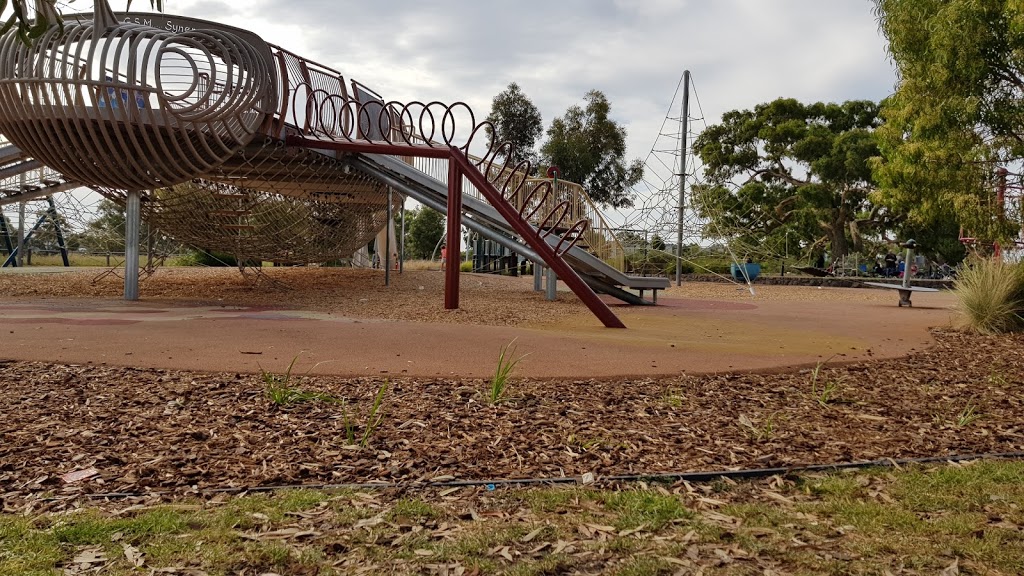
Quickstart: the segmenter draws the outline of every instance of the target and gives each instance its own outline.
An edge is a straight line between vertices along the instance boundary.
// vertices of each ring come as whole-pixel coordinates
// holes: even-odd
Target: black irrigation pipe
[[[752,479],[776,476],[787,476],[799,473],[832,472],[855,469],[896,467],[919,464],[948,463],[981,460],[1024,460],[1024,451],[895,459],[889,458],[868,461],[805,465],[786,467],[695,472],[656,473],[624,475],[596,476],[592,482],[581,477],[520,478],[481,480],[454,480],[415,482],[380,482],[323,484],[304,484],[202,489],[199,493],[210,494],[263,493],[284,490],[371,490],[484,487],[490,490],[503,486],[559,485],[572,484],[605,484],[619,482],[647,482],[670,483],[682,481],[701,483],[722,479]],[[121,493],[100,493],[79,495],[91,499],[121,499],[170,494],[170,490],[146,493],[129,492]],[[65,498],[46,498],[47,502]]]

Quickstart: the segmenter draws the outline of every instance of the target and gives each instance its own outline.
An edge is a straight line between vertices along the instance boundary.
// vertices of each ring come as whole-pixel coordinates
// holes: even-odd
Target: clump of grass
[[[776,414],[774,413],[765,417],[760,426],[744,414],[740,414],[738,421],[742,428],[750,438],[758,442],[761,442],[772,438],[775,433],[775,422]]]
[[[824,365],[824,362],[819,362],[811,374],[811,391],[812,395],[821,407],[827,408],[835,399],[839,390],[839,387],[842,382],[842,378],[836,379],[828,379],[823,382],[819,382],[821,375],[821,370]]]
[[[672,408],[681,408],[683,404],[683,394],[681,390],[674,388],[669,388],[663,397],[664,403]]]
[[[278,406],[286,406],[299,403],[321,401],[319,402],[336,403],[340,402],[337,398],[329,394],[305,390],[292,385],[292,371],[299,356],[295,356],[283,374],[277,374],[267,371],[260,366],[261,377],[265,385],[265,395],[272,403]]]
[[[978,412],[978,408],[972,398],[958,414],[955,422],[957,427],[965,427],[982,417],[982,413]]]
[[[386,379],[379,389],[375,397],[374,402],[368,415],[366,423],[364,427],[364,433],[360,442],[360,447],[366,447],[369,440],[377,429],[382,421],[384,416],[384,412],[382,408],[384,396],[388,387],[388,382]]]
[[[384,399],[389,383],[386,379],[378,390],[366,418],[361,438],[356,442],[356,432],[357,426],[349,411],[346,403],[342,402],[342,418],[346,436],[345,440],[348,445],[357,445],[361,448],[365,448],[384,419]]]
[[[994,334],[1024,330],[1024,266],[1017,264],[1008,264],[992,259],[977,258],[958,274],[954,287],[958,302],[957,307],[962,317],[963,326],[969,330],[984,334]]]
[[[502,401],[507,391],[508,379],[512,371],[515,367],[527,354],[522,355],[517,358],[514,358],[517,347],[515,345],[515,338],[509,344],[501,347],[495,374],[491,380],[488,395],[488,401],[492,404],[496,404]]]

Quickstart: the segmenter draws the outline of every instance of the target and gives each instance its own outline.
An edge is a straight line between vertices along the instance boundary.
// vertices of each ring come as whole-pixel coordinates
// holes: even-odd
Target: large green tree
[[[694,149],[705,165],[706,184],[694,187],[694,208],[715,227],[735,233],[752,244],[783,245],[784,236],[796,233],[791,241],[802,240],[806,244],[829,244],[834,255],[838,257],[860,248],[862,232],[879,229],[885,222],[884,213],[868,201],[874,185],[868,160],[879,153],[872,133],[878,125],[878,104],[868,101],[804,104],[792,99],[781,98],[748,110],[726,112],[721,123],[705,130],[694,143]]]
[[[494,97],[490,113],[486,120],[491,124],[486,127],[488,145],[507,144],[508,148],[499,151],[502,156],[507,156],[511,163],[516,164],[524,160],[536,161],[537,155],[534,148],[537,141],[543,134],[543,121],[540,111],[522,91],[517,83],[511,82],[506,89]]]
[[[125,215],[124,208],[112,200],[104,199],[98,204],[96,217],[89,221],[85,229],[78,238],[81,245],[91,252],[123,252],[125,248],[124,238],[125,230]]]
[[[610,117],[611,106],[606,96],[601,91],[593,90],[585,95],[585,106],[575,105],[569,108],[563,116],[555,119],[547,132],[548,139],[541,149],[542,163],[560,168],[561,178],[581,184],[592,199],[601,204],[618,208],[632,206],[633,201],[631,188],[643,178],[643,164],[641,160],[626,161],[626,130]]]
[[[1016,166],[1024,156],[1024,2],[999,0],[874,0],[876,12],[901,80],[895,94],[884,102],[882,114],[887,124],[878,132],[882,158],[875,166],[880,186],[878,200],[907,215],[908,223],[919,228],[938,227],[953,219],[965,227],[969,233],[993,242],[1013,235],[1018,224],[1004,220],[994,199],[998,166]]]
[[[406,212],[405,259],[426,259],[431,257],[435,248],[445,232],[445,216],[439,212],[423,205],[413,210]]]

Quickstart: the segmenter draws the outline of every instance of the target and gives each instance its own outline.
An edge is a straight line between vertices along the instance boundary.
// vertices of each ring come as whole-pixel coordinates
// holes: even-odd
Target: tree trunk
[[[833,215],[831,223],[827,225],[825,231],[830,241],[832,258],[833,262],[845,256],[849,253],[849,246],[846,234],[847,221],[843,217],[842,211],[839,211]]]

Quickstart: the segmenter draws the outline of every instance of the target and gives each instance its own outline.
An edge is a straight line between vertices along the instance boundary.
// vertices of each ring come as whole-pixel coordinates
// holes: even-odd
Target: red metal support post
[[[447,265],[445,272],[445,309],[455,309],[459,308],[459,272],[461,241],[462,178],[467,178],[520,236],[569,287],[607,328],[625,328],[624,324],[584,281],[517,211],[469,160],[464,152],[454,147],[449,148],[353,141],[331,141],[315,138],[305,138],[299,135],[290,135],[285,138],[288,145],[357,153],[378,154],[432,158],[445,158],[449,160],[448,229],[446,240]]]
[[[605,326],[611,328],[626,328],[621,321],[584,281],[538,233],[500,194],[479,170],[470,163],[466,155],[456,148],[451,148],[450,164],[457,164],[458,168],[516,232],[545,262],[557,275],[580,299]]]
[[[445,270],[445,308],[450,310],[459,309],[459,295],[461,239],[462,185],[462,172],[456,162],[450,159],[449,164],[447,209],[447,228]]]

